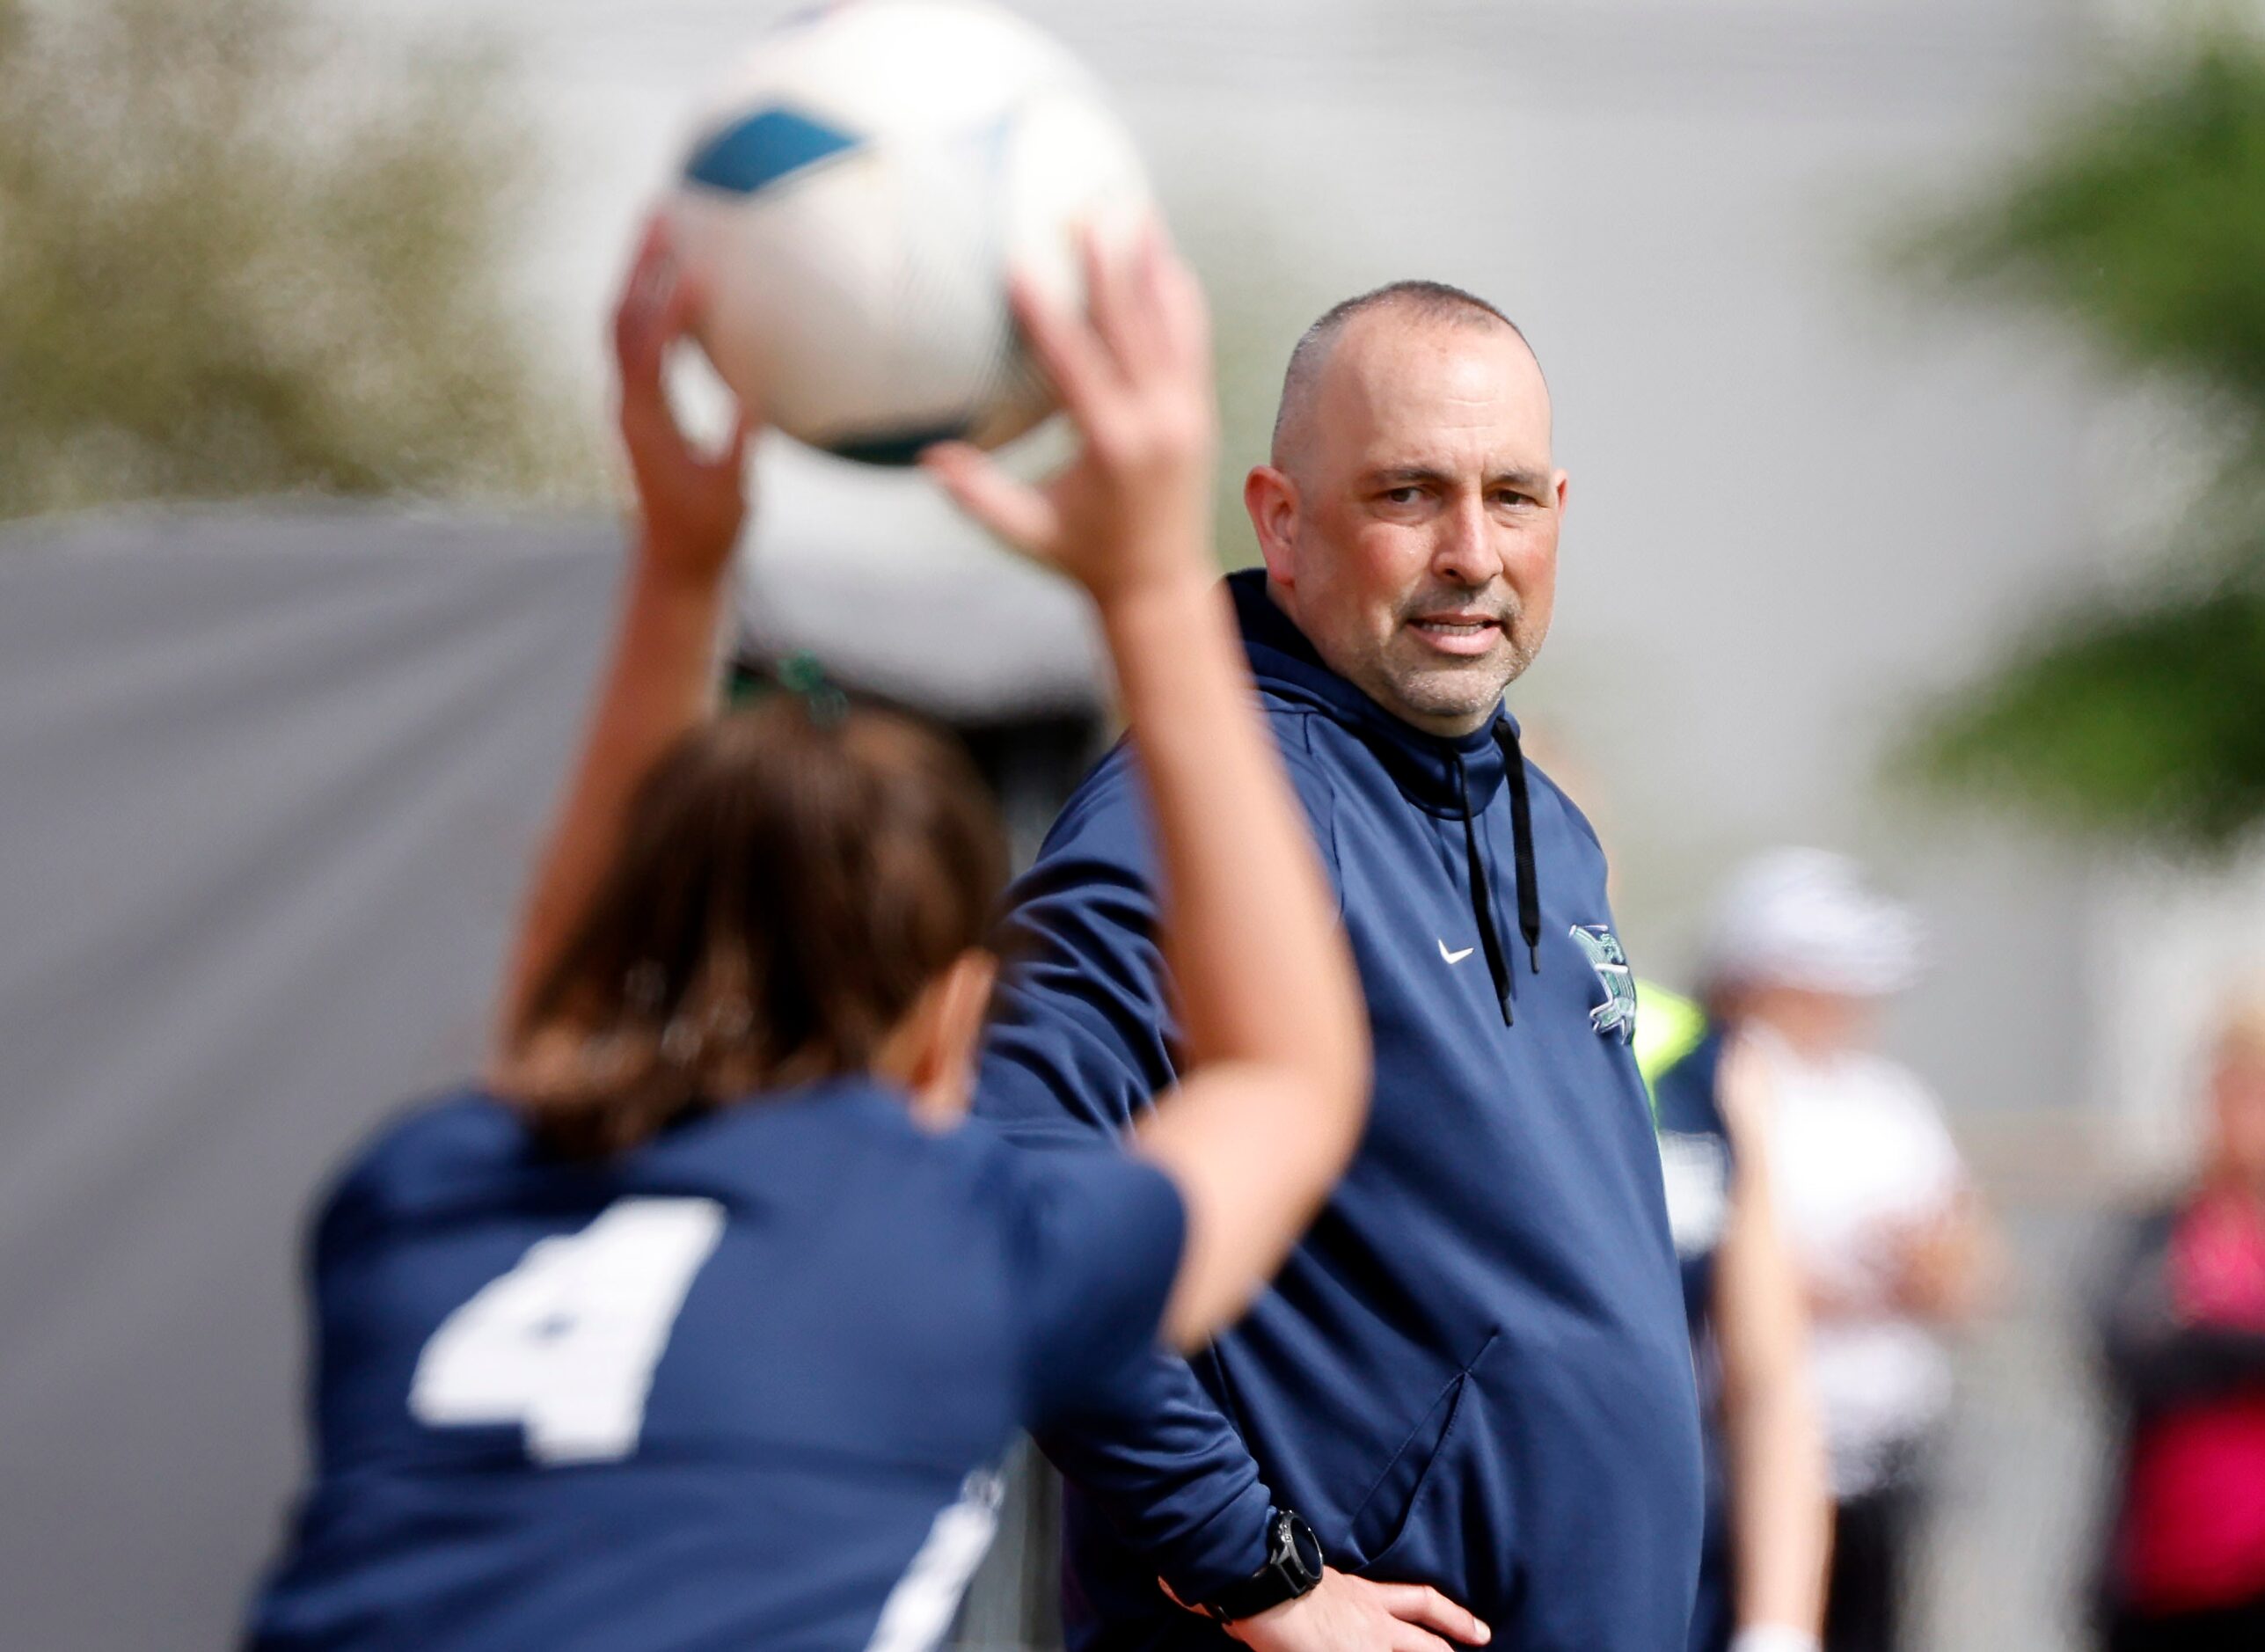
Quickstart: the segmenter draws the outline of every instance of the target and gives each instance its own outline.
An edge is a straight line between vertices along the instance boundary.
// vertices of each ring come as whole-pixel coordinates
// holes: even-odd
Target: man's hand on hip
[[[1465,1608],[1425,1585],[1376,1583],[1326,1567],[1320,1583],[1304,1596],[1224,1626],[1229,1635],[1260,1652],[1448,1652],[1451,1644],[1486,1645],[1492,1630]]]

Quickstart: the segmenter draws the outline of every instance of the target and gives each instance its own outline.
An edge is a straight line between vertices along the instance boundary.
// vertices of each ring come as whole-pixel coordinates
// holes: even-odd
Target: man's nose
[[[1482,587],[1506,572],[1503,559],[1494,541],[1494,526],[1481,498],[1459,499],[1455,508],[1443,516],[1433,557],[1434,574],[1468,587]]]

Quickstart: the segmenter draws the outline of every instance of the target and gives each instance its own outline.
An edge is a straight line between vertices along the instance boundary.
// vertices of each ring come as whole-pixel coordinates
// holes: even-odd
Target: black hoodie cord
[[[1538,975],[1538,943],[1541,933],[1540,908],[1527,773],[1516,727],[1505,716],[1494,723],[1494,736],[1504,757],[1513,815],[1516,894],[1520,932],[1527,947],[1532,973]]]
[[[1509,978],[1475,827],[1464,764],[1458,756],[1454,764],[1465,833],[1470,896],[1484,952],[1506,1027],[1514,1025]]]

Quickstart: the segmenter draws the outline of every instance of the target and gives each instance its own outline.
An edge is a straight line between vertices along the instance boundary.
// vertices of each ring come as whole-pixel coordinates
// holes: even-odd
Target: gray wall
[[[504,925],[584,694],[617,561],[615,530],[289,512],[266,516],[119,517],[0,536],[0,1642],[59,1652],[147,1652],[226,1644],[256,1569],[274,1548],[300,1457],[297,1268],[303,1208],[318,1180],[379,1115],[475,1062]]]

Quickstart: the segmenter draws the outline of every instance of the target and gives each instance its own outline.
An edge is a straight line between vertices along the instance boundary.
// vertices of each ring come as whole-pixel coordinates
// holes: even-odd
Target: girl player
[[[939,1638],[993,1527],[996,1465],[1016,1429],[1072,1413],[1158,1339],[1192,1349],[1236,1314],[1282,1257],[1349,1156],[1366,1111],[1363,1013],[1304,820],[1268,740],[1215,581],[1206,528],[1214,417],[1203,303],[1193,278],[1152,229],[1121,256],[1088,250],[1089,317],[1069,316],[1019,292],[1019,316],[1083,440],[1077,459],[1043,488],[1024,487],[962,448],[932,453],[929,468],[973,515],[1080,582],[1099,608],[1149,791],[1167,901],[1160,939],[1177,971],[1188,1076],[1122,1153],[1024,1153],[961,1122],[994,963],[982,939],[1004,873],[1001,831],[963,760],[899,718],[782,698],[714,719],[712,663],[751,420],[712,458],[686,445],[662,393],[662,359],[698,306],[656,230],[637,258],[616,323],[621,420],[641,508],[613,656],[507,974],[494,1064],[482,1086],[418,1110],[379,1136],[337,1185],[314,1234],[316,1479],[250,1631],[258,1648],[918,1649]]]

